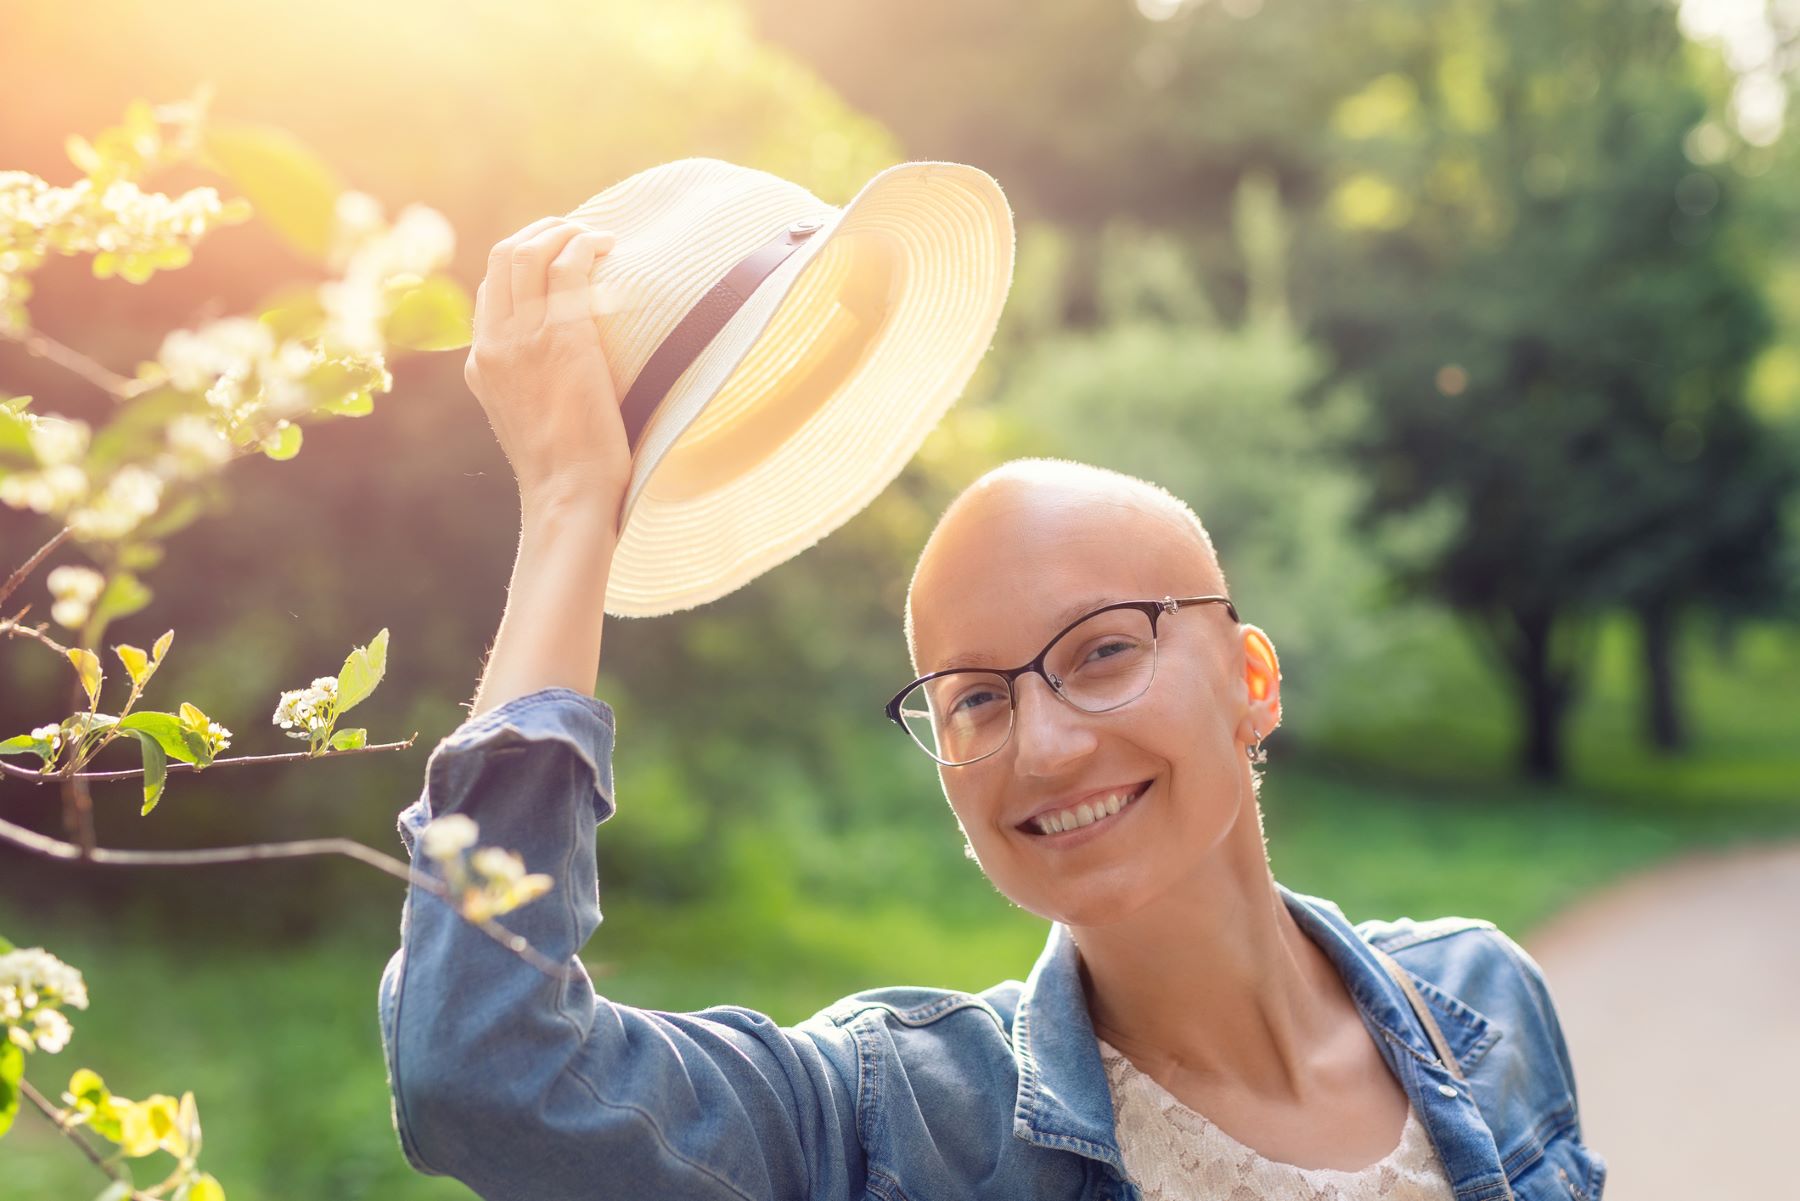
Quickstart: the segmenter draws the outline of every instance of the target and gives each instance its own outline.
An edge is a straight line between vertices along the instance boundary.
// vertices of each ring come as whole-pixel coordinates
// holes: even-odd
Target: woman
[[[1077,464],[1020,461],[990,472],[950,505],[922,551],[907,599],[906,636],[918,678],[888,708],[934,761],[973,858],[1009,899],[1053,923],[1030,975],[975,993],[912,987],[862,991],[789,1028],[741,1006],[668,1014],[599,998],[576,956],[599,922],[593,831],[612,814],[613,709],[594,697],[608,567],[630,462],[603,354],[577,326],[544,321],[545,294],[585,274],[610,243],[562,218],[545,218],[496,246],[480,292],[468,376],[519,479],[523,529],[508,602],[470,719],[433,749],[422,796],[401,815],[400,832],[416,859],[427,822],[460,813],[554,881],[552,892],[506,918],[538,951],[575,968],[572,982],[536,971],[423,892],[408,890],[400,949],[381,978],[380,1013],[398,1134],[411,1164],[492,1197],[951,1198],[1321,1198],[1592,1199],[1601,1195],[1606,1162],[1582,1143],[1573,1071],[1542,971],[1507,935],[1480,919],[1349,923],[1335,904],[1286,889],[1268,871],[1252,764],[1281,715],[1278,658],[1266,633],[1239,620],[1205,530],[1181,502],[1149,484]]]

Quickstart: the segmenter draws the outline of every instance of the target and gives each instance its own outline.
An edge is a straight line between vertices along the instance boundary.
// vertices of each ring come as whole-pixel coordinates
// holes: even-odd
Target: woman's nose
[[[1035,673],[1028,673],[1015,680],[1015,705],[1011,737],[1015,743],[1015,767],[1022,775],[1052,776],[1064,773],[1068,765],[1092,751],[1097,739],[1091,719],[1055,693],[1043,677]]]

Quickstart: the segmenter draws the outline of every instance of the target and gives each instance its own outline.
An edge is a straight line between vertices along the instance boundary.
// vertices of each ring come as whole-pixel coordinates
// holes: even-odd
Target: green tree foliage
[[[1524,729],[1520,763],[1535,776],[1562,770],[1561,727],[1577,692],[1595,614],[1614,605],[1645,612],[1658,644],[1668,647],[1674,611],[1694,601],[1771,604],[1782,498],[1793,486],[1793,471],[1744,404],[1745,376],[1770,327],[1734,216],[1731,174],[1693,163],[1683,146],[1708,113],[1694,59],[1665,4],[1463,3],[1391,7],[1390,68],[1337,107],[1332,189],[1322,214],[1332,235],[1315,240],[1313,313],[1341,371],[1379,400],[1352,449],[1373,483],[1371,518],[1450,500],[1459,526],[1438,551],[1403,568],[1410,585],[1458,610],[1514,683]]]

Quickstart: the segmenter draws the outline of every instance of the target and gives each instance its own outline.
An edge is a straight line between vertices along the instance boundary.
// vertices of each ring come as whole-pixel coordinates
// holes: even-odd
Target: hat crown
[[[767,172],[713,158],[693,157],[653,166],[614,184],[570,211],[567,218],[616,235],[613,249],[597,260],[590,278],[597,329],[617,391],[622,397],[661,342],[706,293],[740,261],[800,219],[830,224],[840,212],[798,184]]]

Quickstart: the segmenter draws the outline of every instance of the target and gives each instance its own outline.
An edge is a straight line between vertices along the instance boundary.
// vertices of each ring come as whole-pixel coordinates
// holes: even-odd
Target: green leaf
[[[288,422],[264,438],[261,444],[262,451],[270,459],[280,461],[292,459],[300,450],[303,435],[300,425]]]
[[[403,294],[393,305],[385,322],[384,335],[390,345],[419,350],[450,350],[469,346],[472,340],[473,303],[462,285],[447,275],[434,275]]]
[[[121,546],[118,555],[118,561],[121,568],[132,571],[154,567],[160,563],[164,556],[164,548],[154,544],[135,542]]]
[[[128,1201],[134,1191],[132,1183],[121,1180],[116,1180],[100,1193],[94,1201]]]
[[[1,935],[0,937],[0,955],[9,953],[15,949],[15,945]]]
[[[298,287],[284,290],[265,300],[257,319],[274,333],[279,341],[309,341],[322,334],[328,317],[315,287]]]
[[[374,398],[366,391],[358,391],[347,396],[323,401],[314,406],[315,410],[337,415],[355,417],[366,416],[374,411]]]
[[[98,1136],[117,1142],[123,1137],[121,1117],[122,1108],[132,1104],[127,1099],[113,1097],[101,1077],[90,1069],[81,1067],[72,1074],[67,1092],[74,1110],[88,1118],[86,1126]]]
[[[297,137],[282,128],[263,124],[214,122],[204,133],[204,161],[226,175],[279,235],[298,250],[319,262],[326,260],[336,222],[336,203],[342,187],[332,169]]]
[[[23,413],[22,405],[17,411],[9,406],[0,406],[0,461],[10,458],[16,459],[23,465],[30,465],[36,462],[29,438],[30,423]],[[18,399],[29,400],[29,396]]]
[[[157,639],[153,646],[152,653],[153,664],[160,664],[166,652],[172,641],[174,631],[170,629]]]
[[[359,359],[347,356],[340,356],[318,364],[307,377],[307,384],[315,396],[321,398],[314,405],[316,410],[348,416],[361,416],[373,411],[373,394],[391,389],[391,376],[381,359]]]
[[[110,1095],[101,1077],[90,1069],[81,1067],[72,1074],[67,1092],[75,1099],[76,1108],[82,1108],[84,1102],[96,1107]]]
[[[178,416],[207,413],[209,407],[203,396],[182,391],[162,383],[123,405],[105,425],[93,434],[84,463],[90,474],[105,476],[124,463],[143,456],[147,447],[155,448],[165,441],[167,428]]]
[[[49,740],[36,738],[28,733],[15,736],[0,742],[0,755],[19,754],[36,754],[47,764],[50,760],[50,749],[52,744]]]
[[[22,1050],[9,1039],[0,1045],[0,1136],[4,1136],[12,1124],[20,1103],[20,1094],[19,1084],[23,1076],[24,1059]]]
[[[152,594],[136,575],[126,571],[117,571],[110,578],[101,596],[95,605],[94,620],[101,624],[135,613],[145,607],[152,598]]]
[[[366,647],[357,647],[347,658],[338,678],[335,714],[340,716],[371,695],[384,675],[389,632],[385,626]]]
[[[332,736],[329,745],[332,750],[351,750],[363,748],[367,743],[367,730],[363,728],[353,728],[338,731]]]
[[[82,684],[89,697],[90,704],[97,703],[99,690],[104,677],[99,658],[90,650],[80,647],[68,648],[67,655],[77,670]]]
[[[141,815],[148,815],[156,805],[164,789],[166,777],[166,755],[160,743],[154,735],[145,731],[132,731],[137,737],[143,752],[144,774],[144,800]]]
[[[128,672],[135,687],[141,690],[148,677],[149,665],[146,653],[139,647],[124,643],[116,644],[113,648]]]
[[[116,724],[120,729],[147,734],[154,739],[167,757],[191,764],[200,765],[204,744],[197,750],[190,738],[198,739],[186,730],[178,717],[166,712],[142,710],[129,713]]]
[[[189,489],[177,493],[174,500],[160,509],[133,531],[132,537],[139,539],[155,539],[165,537],[188,525],[205,511],[205,500]],[[203,482],[211,477],[201,477]]]

